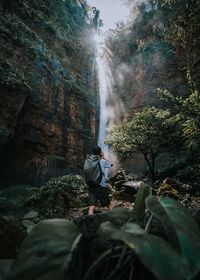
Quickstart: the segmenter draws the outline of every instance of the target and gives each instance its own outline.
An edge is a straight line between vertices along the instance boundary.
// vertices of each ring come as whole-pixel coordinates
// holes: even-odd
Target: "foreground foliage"
[[[162,280],[185,279],[189,280],[198,278],[200,270],[200,230],[196,222],[189,213],[187,209],[171,198],[161,198],[159,201],[157,197],[150,195],[147,198],[144,194],[141,199],[137,199],[135,207],[141,209],[139,222],[147,210],[151,214],[144,229],[138,223],[134,223],[134,217],[130,218],[130,213],[120,208],[116,208],[112,212],[99,215],[99,220],[95,235],[88,235],[92,227],[94,227],[95,216],[87,217],[83,221],[82,227],[79,228],[70,221],[59,219],[55,219],[42,222],[35,226],[23,243],[18,256],[7,273],[7,279],[27,279],[27,275],[30,275],[29,279],[46,279],[50,280],[55,278],[59,280],[66,279],[78,280],[83,279],[157,279]],[[163,225],[167,240],[149,233],[150,227],[154,227],[153,219],[159,220]],[[145,202],[145,207],[139,207]],[[84,257],[84,263],[82,263],[82,257]],[[101,250],[96,245],[101,246]],[[105,251],[101,251],[105,247]],[[87,255],[85,250],[87,247]],[[94,250],[96,257],[94,258]]]
[[[33,229],[29,235],[25,240],[22,245],[21,250],[16,261],[14,263],[7,279],[27,279],[27,275],[29,280],[44,279],[68,279],[65,274],[69,266],[73,251],[76,247],[81,236],[79,232],[77,227],[67,220],[62,220],[56,219],[42,222]]]

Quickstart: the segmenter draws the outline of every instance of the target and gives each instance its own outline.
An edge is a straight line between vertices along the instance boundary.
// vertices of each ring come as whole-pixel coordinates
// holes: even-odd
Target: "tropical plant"
[[[150,195],[145,200],[145,196],[137,203],[146,202],[146,209],[152,214],[147,222],[149,227],[145,230],[137,224],[132,222],[133,218],[130,219],[130,214],[122,208],[115,209],[111,212],[104,215],[104,222],[100,226],[98,233],[99,237],[103,238],[102,241],[110,240],[110,248],[99,255],[99,257],[90,264],[86,271],[82,270],[81,279],[88,280],[99,279],[134,279],[137,274],[137,269],[142,265],[143,275],[144,279],[175,280],[188,280],[197,279],[200,272],[200,228],[187,209],[178,202],[170,198],[165,197],[158,200],[157,197]],[[82,235],[78,227],[71,222],[61,219],[53,219],[44,221],[35,226],[26,238],[23,243],[16,259],[13,263],[8,262],[4,268],[4,272],[6,279],[27,279],[27,274],[30,280],[50,279],[80,279],[76,277],[76,272],[73,276],[69,270],[72,258],[79,257],[75,261],[77,269],[78,261],[83,261],[82,256],[73,255],[74,250],[86,242],[86,246],[93,243]],[[155,226],[151,218],[160,220],[163,225],[168,238],[168,242],[163,239],[148,232],[149,228]],[[90,251],[88,247],[88,255]],[[81,254],[80,250],[77,254]],[[87,255],[89,259],[92,257]],[[85,267],[81,265],[82,269]]]
[[[112,259],[117,258],[114,266],[110,272],[107,267],[107,279],[129,279],[133,279],[138,257],[144,266],[148,268],[158,280],[189,279],[197,279],[200,271],[200,231],[198,225],[191,216],[188,210],[172,199],[166,197],[159,200],[154,196],[148,196],[146,199],[146,207],[151,213],[151,221],[153,216],[160,220],[163,225],[168,236],[168,243],[161,238],[148,233],[137,224],[128,222],[122,226],[115,226],[112,222],[108,221],[101,224],[99,232],[104,238],[117,241],[116,246],[116,250],[109,250],[105,252],[95,261],[86,274],[84,280],[90,279],[94,279],[95,272],[99,270],[101,266],[108,267]]]
[[[142,153],[148,165],[152,181],[153,184],[155,180],[155,160],[161,151],[163,151],[173,144],[173,141],[175,137],[174,123],[170,116],[169,110],[165,110],[157,109],[154,107],[147,107],[140,112],[136,113],[134,117],[131,121],[124,121],[120,126],[116,126],[112,129],[107,137],[105,142],[112,145],[116,150],[125,153],[130,152],[128,153],[138,152]]]
[[[24,241],[22,245],[19,253],[17,258],[12,265],[6,279],[16,279],[24,280],[28,278],[30,280],[43,279],[56,280],[54,279],[62,280],[71,279],[66,275],[72,256],[72,254],[79,242],[81,235],[76,225],[69,221],[60,219],[56,219],[52,220],[47,220],[40,223],[36,226],[33,229]]]
[[[199,127],[200,119],[200,97],[198,92],[196,91],[192,92],[189,96],[184,98],[175,96],[167,90],[164,90],[158,89],[157,92],[160,98],[167,102],[169,102],[173,103],[174,107],[176,108],[174,116],[174,119],[179,123],[179,127],[181,128],[185,143],[187,147],[193,150],[198,153],[198,149],[200,142],[200,125]]]
[[[134,216],[138,222],[141,218],[143,218],[145,211],[146,207],[145,203],[145,199],[149,196],[151,192],[151,188],[143,183],[142,183],[139,188],[137,192],[137,193],[134,205]]]

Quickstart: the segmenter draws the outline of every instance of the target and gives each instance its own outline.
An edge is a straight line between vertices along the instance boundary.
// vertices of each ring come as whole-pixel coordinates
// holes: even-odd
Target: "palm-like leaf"
[[[66,273],[67,270],[72,257],[72,253],[78,243],[81,236],[77,227],[73,223],[66,220],[60,219],[55,219],[51,220],[47,220],[42,222],[35,227],[33,229],[28,236],[24,241],[22,245],[18,256],[12,267],[10,272],[7,279],[24,280],[64,280],[68,279]]]
[[[196,275],[200,270],[200,230],[198,225],[189,212],[189,211],[178,202],[170,198],[165,197],[160,200],[161,205],[163,206],[172,223],[178,237],[179,242],[182,254],[188,261],[190,266],[190,272],[189,279]]]
[[[160,238],[149,234],[136,224],[129,223],[119,229],[119,228],[114,227],[110,222],[106,222],[101,225],[100,230],[100,234],[107,238],[121,241],[125,243],[129,248],[133,249],[140,259],[143,264],[151,271],[153,272],[156,277],[160,280],[183,280],[186,273],[187,268],[187,264],[181,256],[166,242]]]
[[[150,187],[142,183],[139,188],[137,193],[135,202],[134,207],[134,215],[137,221],[141,219],[144,215],[146,207],[145,200],[150,194]]]
[[[170,219],[164,208],[156,196],[150,196],[146,198],[146,205],[147,207],[155,217],[159,219],[163,225],[164,229],[167,234],[169,242],[172,246],[178,249],[179,248],[179,244],[175,228],[174,227],[171,220]]]

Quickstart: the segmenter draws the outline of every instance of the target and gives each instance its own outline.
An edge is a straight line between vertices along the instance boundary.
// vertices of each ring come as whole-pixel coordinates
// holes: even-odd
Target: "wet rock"
[[[165,184],[166,184],[170,185],[173,188],[177,190],[178,192],[182,194],[191,193],[193,192],[193,186],[192,186],[188,184],[184,184],[175,179],[171,178],[164,178],[166,179],[162,182]]]
[[[132,203],[133,202],[135,198],[135,194],[136,194],[138,189],[141,182],[137,180],[137,176],[133,174],[126,174],[124,170],[122,169],[120,169],[114,176],[110,178],[109,182],[113,188],[114,191],[113,191],[112,195],[114,199],[119,200],[130,202]]]
[[[123,169],[119,169],[121,170],[117,171],[117,173],[109,179],[109,183],[112,184],[110,185],[118,189],[126,182],[126,178],[125,180],[126,176],[125,171]]]
[[[40,220],[38,213],[39,212],[34,211],[30,211],[24,215],[21,220],[22,224],[26,227],[27,231],[28,234],[32,229]]]
[[[23,216],[23,219],[34,219],[38,217],[38,212],[35,211],[31,211],[27,213]]]
[[[174,199],[178,199],[177,200],[181,198],[180,193],[174,188],[170,185],[168,180],[164,180],[159,187],[157,191],[157,194],[159,197],[166,196],[170,197]]]
[[[33,227],[37,224],[30,220],[22,220],[22,224],[23,224],[27,231],[28,234],[33,228]]]
[[[140,185],[142,182],[143,181],[127,181],[129,182],[125,182],[122,186],[124,187],[124,191],[131,194],[136,194]]]

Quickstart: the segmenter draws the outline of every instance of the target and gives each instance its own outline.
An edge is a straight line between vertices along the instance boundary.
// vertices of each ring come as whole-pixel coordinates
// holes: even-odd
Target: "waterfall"
[[[118,161],[115,153],[104,143],[107,133],[112,126],[116,124],[120,124],[122,119],[126,117],[126,111],[121,97],[114,92],[115,84],[113,77],[112,61],[113,57],[112,51],[106,46],[105,40],[106,32],[110,30],[117,28],[117,23],[122,22],[127,22],[128,18],[130,14],[130,8],[126,5],[120,0],[100,0],[87,0],[87,3],[92,6],[95,6],[100,12],[96,18],[97,22],[97,25],[94,30],[93,39],[96,43],[96,53],[93,62],[92,68],[92,72],[94,75],[97,65],[99,88],[100,106],[99,125],[98,144],[102,149],[106,157],[108,156],[115,164],[117,170],[117,163]],[[120,67],[123,69],[115,69],[114,75],[116,79],[123,80],[123,75],[124,67],[125,63]],[[116,13],[110,13],[114,9]]]
[[[105,54],[101,54],[101,52],[98,52],[97,55],[98,76],[99,89],[100,105],[100,110],[99,125],[98,144],[102,149],[107,157],[108,153],[108,145],[104,144],[107,132],[107,127],[109,120],[107,104],[108,99],[109,95],[108,86],[108,82],[106,74],[106,67],[107,69]]]
[[[120,116],[123,111],[124,113],[124,107],[122,102],[120,98],[115,94],[114,89],[114,81],[110,65],[112,61],[112,52],[107,47],[105,43],[105,39],[103,36],[99,35],[97,42],[97,48],[96,59],[98,76],[100,107],[99,126],[98,143],[105,155],[105,156],[112,160],[115,164],[117,169],[117,158],[116,154],[104,143],[107,133],[112,126],[120,123]]]
[[[106,49],[104,45],[103,48],[99,41],[99,45],[97,48],[97,56],[96,60],[98,69],[98,82],[99,86],[100,108],[99,125],[98,144],[104,153],[105,157],[111,159],[113,162],[113,156],[110,154],[108,144],[107,146],[104,142],[107,134],[107,131],[109,123],[109,109],[108,105],[109,97],[109,78],[108,71],[109,67],[108,62],[106,55]],[[106,178],[108,175],[107,170],[104,170]]]

